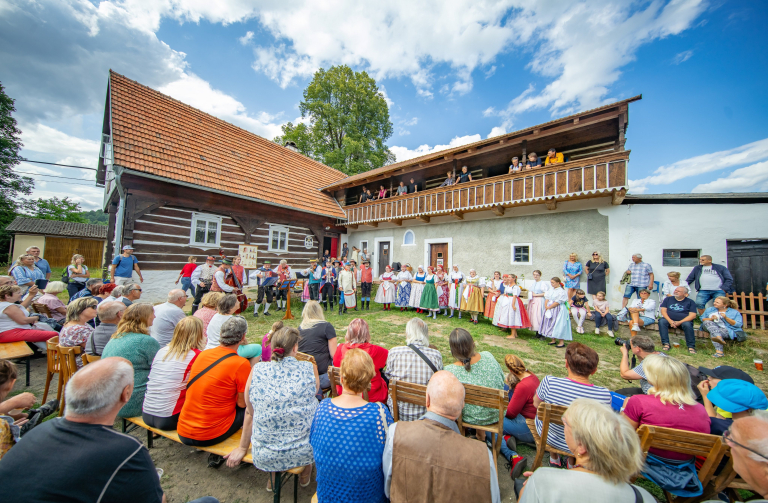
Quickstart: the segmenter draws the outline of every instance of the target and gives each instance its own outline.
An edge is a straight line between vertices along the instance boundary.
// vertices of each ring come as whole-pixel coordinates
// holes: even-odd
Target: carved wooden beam
[[[502,206],[494,206],[492,209],[493,213],[498,216],[503,216],[505,212],[505,208]]]
[[[403,221],[402,219],[392,219],[387,221],[397,226],[401,226]]]
[[[450,214],[452,216],[458,220],[462,220],[464,219],[464,215],[463,212],[462,212],[457,211]]]
[[[251,236],[267,219],[234,214],[230,214],[230,216],[241,228],[245,235],[245,244],[250,244]]]
[[[167,201],[159,201],[155,199],[142,199],[135,199],[134,201],[135,207],[134,205],[133,219],[136,220],[149,213],[167,204]]]
[[[421,215],[423,216],[418,216],[417,219],[425,223],[429,223],[430,221],[430,217],[425,215]]]
[[[621,190],[613,192],[612,195],[612,199],[611,204],[614,205],[620,205],[623,201],[626,195],[626,191],[625,189],[621,189]]]
[[[312,233],[317,240],[318,254],[318,258],[322,258],[323,252],[323,238],[325,234],[324,228],[315,226],[311,226],[310,229]]]
[[[555,210],[557,207],[557,201],[554,199],[548,199],[544,201],[548,210]]]
[[[375,228],[378,227],[378,222],[370,222],[363,224]]]
[[[358,229],[358,225],[356,224],[349,224],[345,226],[349,229],[353,229],[354,230]]]

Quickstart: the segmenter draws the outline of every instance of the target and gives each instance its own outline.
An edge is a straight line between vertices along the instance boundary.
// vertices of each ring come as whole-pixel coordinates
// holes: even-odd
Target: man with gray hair
[[[129,307],[137,300],[141,297],[142,289],[140,285],[135,283],[128,283],[123,285],[122,295],[116,299]]]
[[[756,410],[752,416],[736,419],[731,426],[723,435],[725,442],[729,445],[733,459],[733,468],[753,490],[759,493],[765,499],[761,500],[751,500],[756,502],[768,500],[768,411]]]
[[[634,293],[639,297],[639,293],[641,289],[654,290],[654,273],[651,265],[642,261],[642,256],[639,252],[632,255],[632,261],[628,267],[626,273],[630,274],[630,281],[625,288],[623,299],[622,308],[626,308],[628,302]]]
[[[167,301],[154,307],[155,318],[150,329],[150,335],[159,343],[161,348],[169,344],[172,339],[177,324],[186,317],[186,313],[181,309],[185,306],[187,299],[187,294],[182,289],[175,289],[170,291],[167,297]]]
[[[127,308],[122,302],[110,301],[103,301],[98,305],[97,312],[100,323],[91,333],[88,337],[85,350],[87,354],[95,356],[101,356],[103,349],[115,332],[124,312]]]
[[[91,278],[87,280],[84,288],[75,294],[71,296],[68,302],[69,303],[77,299],[87,297],[95,297],[99,293],[99,289],[103,286],[103,280],[100,278]],[[96,300],[100,302],[100,297]]]
[[[485,444],[461,435],[455,421],[463,412],[465,390],[459,380],[448,371],[439,371],[432,376],[426,390],[426,400],[427,412],[420,420],[411,422],[396,422],[389,426],[382,463],[385,479],[384,493],[394,503],[413,501],[450,501],[460,494],[462,501],[488,501],[500,503],[500,495],[494,457]]]

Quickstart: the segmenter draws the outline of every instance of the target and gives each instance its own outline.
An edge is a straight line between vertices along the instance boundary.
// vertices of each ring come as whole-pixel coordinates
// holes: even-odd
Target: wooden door
[[[740,241],[727,241],[727,266],[734,279],[734,288],[737,293],[741,292],[758,294],[763,291],[768,281],[768,240],[740,240]]]
[[[448,249],[448,243],[440,243],[438,244],[430,244],[430,265],[434,268],[441,264],[446,271],[448,267],[448,259],[447,255]]]
[[[104,241],[72,238],[46,237],[44,257],[52,267],[65,267],[71,263],[71,259],[74,254],[79,254],[84,256],[85,260],[85,264],[92,272],[91,277],[101,277],[102,260]]]
[[[340,257],[339,238],[335,237],[334,237],[331,240],[331,250],[330,252],[332,257]]]
[[[385,272],[385,267],[391,264],[391,249],[390,242],[380,242],[378,252],[378,274],[380,275]]]

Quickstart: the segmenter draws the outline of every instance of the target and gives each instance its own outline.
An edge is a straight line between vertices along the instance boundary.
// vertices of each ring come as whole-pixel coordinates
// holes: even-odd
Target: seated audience
[[[82,298],[89,297],[95,297],[97,300],[97,302],[101,302],[102,298],[98,296],[100,290],[103,285],[102,279],[98,278],[91,278],[86,281],[84,287],[76,293],[70,297],[69,302],[70,303],[75,300]]]
[[[102,358],[119,357],[126,359],[132,364],[134,375],[134,381],[133,392],[130,399],[120,411],[118,417],[124,418],[140,416],[141,414],[148,378],[152,363],[160,347],[156,340],[149,335],[154,319],[154,312],[151,304],[137,304],[126,309],[112,337],[105,346],[102,352]]]
[[[555,164],[564,162],[564,157],[562,153],[557,153],[555,148],[550,148],[544,162],[545,165]]]
[[[699,315],[703,314],[707,303],[712,299],[719,297],[725,297],[727,293],[733,292],[733,277],[729,271],[725,266],[718,264],[713,264],[711,255],[701,255],[700,260],[700,264],[694,267],[686,280],[688,284],[692,284],[697,291],[696,302]]]
[[[87,340],[94,330],[88,323],[96,317],[98,304],[96,300],[92,298],[80,298],[70,303],[67,308],[66,322],[60,332],[59,337],[59,346],[68,347],[80,346],[82,352],[75,357],[78,370],[83,365],[81,355],[85,350]]]
[[[605,292],[599,290],[593,300],[593,305],[594,309],[591,313],[595,323],[595,334],[600,335],[600,328],[603,324],[607,325],[608,330],[608,334],[610,337],[614,337],[613,326],[614,328],[614,315],[610,312],[609,303],[605,298]]]
[[[622,413],[634,429],[644,424],[708,434],[710,430],[710,421],[704,406],[697,402],[691,387],[691,379],[687,367],[681,362],[675,359],[658,355],[649,355],[644,361],[644,371],[651,386],[647,395],[641,394],[631,396],[627,401]],[[690,455],[650,447],[649,453],[664,460],[681,461],[690,459]]]
[[[179,415],[185,400],[187,383],[192,365],[201,352],[204,340],[202,326],[202,322],[197,318],[190,316],[183,319],[176,325],[172,339],[169,343],[158,351],[153,360],[148,378],[147,386],[142,411],[142,418],[147,425],[163,430],[174,431],[177,427]]]
[[[656,499],[643,488],[630,484],[631,479],[642,469],[644,458],[638,434],[607,405],[580,397],[571,403],[563,417],[565,439],[569,451],[573,453],[576,460],[574,468],[564,471],[542,468],[535,471],[526,482],[519,499],[520,503],[582,502],[599,503],[634,502],[655,503]]]
[[[116,301],[122,297],[124,286],[122,285],[116,285],[112,290],[110,293],[110,297],[114,300]],[[110,283],[110,284],[115,285],[114,283]]]
[[[273,473],[299,467],[305,467],[299,479],[302,487],[309,485],[313,461],[313,451],[310,442],[310,432],[313,418],[318,405],[315,395],[320,389],[316,366],[309,362],[297,360],[299,331],[292,327],[283,327],[271,337],[272,352],[270,361],[253,367],[245,389],[246,401],[246,412],[240,445],[227,456],[227,466],[236,467],[246,455],[248,446],[252,445],[253,465],[260,470]],[[273,476],[267,489],[272,489]]]
[[[60,335],[56,332],[51,330],[49,326],[38,322],[40,316],[36,313],[30,314],[24,305],[17,304],[21,299],[21,287],[12,284],[0,287],[0,343],[23,341],[32,342],[42,350],[46,352],[46,340]]]
[[[130,307],[134,302],[140,298],[142,293],[142,289],[140,285],[135,283],[130,282],[123,285],[122,294],[117,300],[122,302],[127,306],[125,307]]]
[[[749,486],[765,499],[768,499],[768,449],[766,445],[768,438],[768,411],[756,411],[752,416],[740,418],[734,421],[732,425],[723,435],[726,444],[730,447],[734,470],[740,475]]]
[[[557,377],[549,375],[543,378],[533,399],[533,406],[537,409],[540,403],[544,402],[557,405],[569,406],[577,398],[588,398],[610,406],[611,402],[611,395],[609,390],[591,383],[590,378],[597,370],[599,362],[599,356],[595,350],[579,342],[572,342],[566,347],[565,364],[567,372],[567,378]],[[563,425],[550,424],[547,443],[555,447],[570,452],[564,436]],[[560,468],[563,464],[559,455],[550,453],[550,466]],[[543,424],[537,417],[535,421],[537,432],[541,434]],[[573,465],[569,460],[569,465]]]
[[[583,289],[576,289],[571,299],[571,313],[574,319],[577,323],[577,327],[576,329],[577,333],[584,334],[583,324],[586,318],[590,317],[591,310],[590,312],[589,302]]]
[[[263,362],[267,362],[271,360],[271,339],[274,334],[278,331],[283,328],[284,324],[280,319],[272,324],[270,331],[265,334],[262,340],[261,344],[262,348],[261,361]]]
[[[205,349],[212,349],[218,347],[221,330],[225,322],[232,318],[239,307],[239,303],[235,294],[225,294],[219,298],[217,305],[217,313],[212,317],[207,329],[207,341]],[[242,357],[249,359],[252,365],[259,361],[261,353],[261,344],[244,344],[237,347],[237,354]]]
[[[497,389],[504,389],[504,376],[500,366],[491,353],[486,351],[478,353],[475,350],[475,343],[470,333],[462,328],[456,328],[449,334],[449,344],[452,356],[458,361],[444,368],[453,374],[464,384],[469,384]],[[488,425],[498,422],[499,414],[498,410],[474,405],[465,405],[462,416],[462,421],[475,425]],[[477,439],[485,441],[485,431],[477,429]]]
[[[539,158],[535,152],[533,152],[528,154],[528,159],[526,163],[526,169],[529,169],[539,167],[542,165],[541,159]]]
[[[709,333],[712,343],[715,348],[716,352],[713,356],[717,358],[723,357],[723,346],[726,340],[736,340],[736,331],[743,326],[743,316],[737,311],[738,304],[733,300],[723,297],[716,297],[712,306],[706,309],[702,315],[701,320],[701,329]]]
[[[61,293],[66,289],[66,285],[60,281],[52,281],[47,284],[43,295],[36,300],[36,302],[45,305],[50,310],[51,318],[58,322],[64,321],[66,314],[66,306],[57,295]]]
[[[384,492],[384,475],[382,469],[382,457],[387,437],[386,432],[389,425],[393,423],[391,415],[383,404],[364,401],[362,396],[376,374],[373,360],[368,353],[359,349],[350,349],[341,363],[340,373],[343,393],[334,398],[322,400],[317,408],[311,427],[310,440],[317,469],[317,495],[320,502],[335,502],[382,503],[387,501]],[[350,469],[350,463],[354,463],[354,469]]]
[[[672,272],[667,273],[667,280],[662,283],[661,288],[661,293],[664,298],[674,296],[674,292],[676,288],[681,286],[686,288],[689,295],[690,291],[690,288],[688,284],[685,280],[680,279],[681,276],[679,272],[675,271],[670,271]]]
[[[684,287],[677,287],[674,292],[674,296],[665,298],[661,304],[661,317],[658,322],[659,332],[662,344],[662,349],[666,351],[670,349],[669,332],[669,328],[676,328],[680,327],[684,332],[689,354],[696,354],[695,345],[695,335],[693,327],[693,321],[697,315],[695,302],[687,297],[687,289]]]
[[[470,172],[469,173],[468,168],[465,164],[465,166],[462,166],[461,171],[457,176],[455,181],[454,184],[458,184],[462,183],[471,182],[472,180],[472,176]]]
[[[629,304],[624,313],[620,312],[617,314],[619,321],[631,321],[631,326],[630,331],[633,336],[637,334],[641,329],[641,327],[656,323],[656,302],[650,298],[650,290],[643,288],[638,291],[638,297]]]
[[[185,306],[187,299],[187,295],[182,289],[174,289],[169,292],[167,299],[165,303],[154,306],[155,319],[151,328],[150,335],[163,347],[167,345],[173,337],[176,325],[186,317],[186,313],[181,309]]]
[[[454,185],[454,181],[453,172],[449,170],[446,174],[447,176],[446,180],[438,187],[440,188],[453,185]]]
[[[725,379],[712,382],[705,380],[700,382],[698,388],[702,396],[704,406],[710,419],[710,433],[714,435],[721,435],[730,427],[734,420],[752,415],[755,410],[768,410],[768,401],[764,392],[752,383],[739,379]]]
[[[86,343],[85,350],[87,354],[95,356],[101,356],[104,348],[116,331],[119,323],[127,307],[122,302],[108,301],[98,305],[97,311],[98,317],[101,322],[90,334]]]
[[[117,285],[113,283],[105,283],[100,287],[98,292],[95,296],[102,300],[98,301],[101,302],[108,299],[113,300],[116,298],[111,295],[114,289],[117,288]]]
[[[178,421],[177,430],[180,439],[185,445],[205,447],[217,444],[230,437],[242,427],[244,422],[246,403],[244,393],[250,372],[251,366],[248,360],[236,354],[238,346],[245,343],[248,326],[243,316],[236,316],[227,320],[222,327],[218,347],[204,350],[195,360],[190,371],[185,400]],[[220,464],[222,458],[212,454],[209,458],[209,463]],[[211,370],[207,368],[221,359]]]
[[[505,358],[505,365],[509,371],[505,381],[509,388],[509,402],[504,420],[504,440],[501,444],[501,452],[510,463],[510,474],[513,479],[517,479],[521,474],[527,463],[525,458],[517,454],[517,440],[533,444],[535,441],[525,420],[535,418],[537,411],[533,404],[533,400],[540,382],[537,376],[527,369],[523,360],[513,354],[507,354]]]
[[[512,163],[509,167],[508,175],[513,173],[518,172],[522,169],[522,165],[519,163],[519,159],[516,156],[511,158],[511,163]]]
[[[634,381],[635,380],[640,380],[640,388],[634,387],[625,388],[617,390],[616,393],[625,396],[632,396],[636,394],[647,394],[651,387],[643,370],[643,363],[646,358],[651,355],[655,355],[668,356],[664,353],[655,351],[654,339],[647,335],[640,334],[634,336],[630,339],[630,343],[632,354],[641,361],[633,368],[630,368],[630,359],[629,352],[624,344],[620,346],[622,357],[620,364],[620,374],[623,379]]]
[[[426,393],[427,412],[420,420],[409,422],[397,422],[389,426],[383,457],[384,491],[387,498],[397,502],[426,502],[457,501],[457,495],[461,495],[460,501],[492,502],[500,503],[500,495],[494,457],[487,447],[462,436],[456,424],[464,405],[465,389],[455,376],[445,371],[439,371],[430,379]]]
[[[204,337],[207,337],[207,332],[208,326],[211,320],[217,313],[218,300],[225,294],[221,292],[208,292],[202,296],[200,303],[200,308],[193,313],[193,316],[199,318],[203,322],[204,330]]]
[[[304,307],[302,313],[302,320],[299,326],[300,335],[299,346],[299,351],[314,357],[317,365],[322,389],[330,389],[330,381],[327,373],[328,369],[333,363],[333,359],[337,349],[337,336],[333,325],[325,320],[322,308],[318,302],[310,300]]]
[[[426,385],[435,372],[443,369],[442,355],[438,350],[429,347],[428,326],[426,322],[419,318],[413,318],[407,324],[405,330],[405,346],[394,347],[388,351],[385,374],[391,386],[396,381],[402,381],[422,385]],[[399,421],[414,421],[420,418],[426,411],[425,407],[411,403],[399,402],[398,407]],[[387,398],[388,409],[392,410],[393,405],[390,394]]]
[[[382,402],[386,401],[388,394],[388,387],[382,376],[383,369],[386,365],[388,356],[388,350],[378,345],[370,344],[370,334],[368,324],[363,319],[356,318],[349,323],[346,334],[345,342],[338,346],[333,358],[333,366],[340,367],[345,354],[349,349],[361,349],[370,355],[373,361],[376,372],[371,381],[371,388],[367,395],[370,402]],[[339,395],[342,391],[341,386],[337,386]]]

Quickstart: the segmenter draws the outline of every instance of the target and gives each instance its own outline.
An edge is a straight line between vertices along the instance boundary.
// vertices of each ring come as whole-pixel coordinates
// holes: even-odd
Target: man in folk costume
[[[343,270],[342,262],[338,259],[334,258],[332,262],[335,277],[334,284],[334,290],[337,304],[340,304],[344,302],[343,294],[339,287],[338,281],[339,275]]]
[[[308,278],[310,299],[317,301],[319,298],[319,290],[322,274],[322,268],[318,264],[316,259],[311,259],[310,262],[311,266],[303,271],[304,276]]]
[[[283,258],[273,272],[279,277],[279,283],[282,283],[287,280],[291,279],[291,270],[287,263]],[[281,311],[287,308],[288,290],[286,289],[277,289],[276,296],[277,311]]]
[[[328,311],[328,302],[330,302],[331,311],[334,307],[336,274],[329,259],[323,268],[321,274],[321,279],[320,290],[323,296],[323,305],[325,310]]]
[[[372,269],[370,266],[370,261],[366,259],[363,262],[360,271],[361,299],[361,309],[370,310],[370,305],[371,297],[370,299],[372,284]]]
[[[266,296],[266,302],[264,305],[263,315],[268,316],[272,315],[268,311],[274,297],[274,285],[265,285],[270,279],[278,275],[271,269],[271,260],[264,260],[262,267],[257,269],[251,273],[251,277],[256,280],[258,288],[257,299],[254,308],[254,317],[258,317],[258,309],[260,304],[264,303]]]
[[[350,266],[347,262],[339,275],[338,280],[339,291],[343,293],[343,302],[339,302],[339,313],[340,315],[347,311],[347,308],[356,308],[356,280],[354,275],[350,270]]]
[[[209,292],[212,284],[214,273],[216,269],[214,265],[215,260],[213,256],[208,256],[205,263],[197,267],[193,272],[191,276],[191,283],[195,288],[195,295],[192,306],[192,314],[194,314],[198,308],[203,295]]]
[[[232,293],[235,289],[226,283],[226,280],[232,277],[232,260],[225,258],[221,260],[221,264],[214,272],[212,284],[210,290],[214,292]]]
[[[234,275],[239,281],[242,286],[244,286],[247,284],[248,280],[244,267],[240,265],[242,260],[240,256],[238,255],[232,258],[232,270]]]

